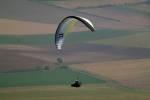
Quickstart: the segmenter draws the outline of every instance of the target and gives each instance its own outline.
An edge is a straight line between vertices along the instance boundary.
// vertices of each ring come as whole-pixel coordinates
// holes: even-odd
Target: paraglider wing
[[[61,49],[61,47],[63,43],[66,36],[71,28],[79,21],[80,21],[84,24],[92,31],[94,31],[94,27],[92,23],[87,19],[82,17],[76,16],[69,16],[67,17],[63,20],[62,21],[59,25],[56,31],[55,38],[55,44],[57,48],[57,49]]]

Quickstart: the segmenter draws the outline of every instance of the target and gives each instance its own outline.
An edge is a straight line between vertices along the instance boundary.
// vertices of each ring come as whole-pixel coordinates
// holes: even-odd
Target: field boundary
[[[72,68],[68,68],[74,71],[76,71],[84,74],[89,75],[95,78],[103,80],[107,82],[115,85],[121,87],[129,89],[133,89],[140,90],[140,89],[129,87],[122,84],[113,80],[111,80],[111,79],[100,76],[93,73],[91,73],[87,71],[74,68],[70,67]]]

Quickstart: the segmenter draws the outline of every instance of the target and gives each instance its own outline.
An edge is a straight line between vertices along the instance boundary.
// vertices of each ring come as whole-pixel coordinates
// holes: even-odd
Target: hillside
[[[47,28],[45,29],[48,30],[48,27],[51,27],[52,26],[55,29],[49,30],[50,31],[50,33],[54,33],[55,31],[54,31],[61,20],[64,19],[66,16],[70,16],[71,15],[81,16],[89,19],[94,25],[96,29],[101,29],[101,28],[110,28],[110,29],[142,29],[147,27],[132,25],[132,24],[124,23],[117,20],[111,19],[106,17],[106,18],[101,16],[94,15],[68,9],[50,5],[46,5],[41,3],[29,1],[28,0],[2,0],[0,1],[0,12],[2,13],[0,15],[1,20],[0,21],[4,21],[2,19],[10,19],[16,21],[16,23],[14,23],[14,25],[11,25],[8,22],[0,22],[2,26],[4,25],[7,26],[7,29],[11,29],[11,26],[14,27],[14,29],[16,31],[17,27],[21,29],[18,25],[24,25],[22,28],[23,31],[27,31],[30,30],[29,32],[30,32],[30,34],[36,34],[37,31],[36,32],[33,32],[34,31],[36,30],[36,26],[38,29],[40,29],[39,25],[40,23],[47,23],[45,24]],[[34,27],[27,27],[27,29],[25,30],[25,25],[28,26],[27,23],[18,23],[18,21],[17,20],[21,20],[21,21],[36,22],[35,24],[28,23],[31,26],[31,25],[35,25]],[[49,33],[47,31],[44,31],[39,33],[38,31],[38,34]],[[85,27],[83,24],[80,23],[76,24],[81,27],[81,26],[84,26]],[[44,28],[43,27],[45,26],[41,24],[42,27],[41,28],[42,31]],[[2,31],[1,32],[0,34],[4,34]],[[6,30],[5,30],[5,34],[7,34]],[[35,25],[37,23],[38,26]],[[16,32],[16,34],[18,34],[18,32]],[[23,33],[27,33],[27,32],[23,32]],[[50,24],[50,25],[47,25],[47,24]],[[15,34],[15,32],[12,33]],[[32,30],[32,32],[30,32]],[[8,32],[10,34],[10,32]],[[15,24],[18,24],[18,25]]]
[[[148,48],[149,50],[150,46],[149,44],[150,42],[149,43],[150,38],[149,40],[150,32],[142,32],[138,34],[133,34],[128,36],[124,36],[116,38],[102,40],[92,41],[89,42],[91,43],[102,44],[109,45],[118,46],[131,47],[146,48]]]
[[[85,71],[89,73],[93,73],[93,74],[106,79],[112,81],[112,80],[122,85],[127,86],[131,88],[141,89],[150,90],[150,77],[149,79],[150,73],[150,60],[149,58],[147,59],[129,60],[124,60],[112,61],[100,62],[94,63],[90,63],[80,64],[72,65],[72,67],[76,69]]]
[[[38,1],[38,2],[50,5],[54,5],[59,6],[64,8],[73,9],[81,8],[96,7],[100,6],[113,5],[117,5],[132,4],[136,4],[148,1],[146,0],[85,0],[87,1],[83,0],[54,0],[56,1],[52,0],[45,0],[47,1],[43,0],[31,0],[34,1]]]
[[[84,71],[85,72],[90,73],[90,78],[93,75],[104,78],[123,85],[123,87],[118,86],[110,84],[103,84],[104,86],[98,88],[101,93],[97,92],[97,86],[93,85],[96,96],[94,93],[93,97],[97,96],[104,92],[104,99],[109,92],[111,94],[110,98],[115,95],[113,91],[120,89],[116,94],[120,94],[120,91],[124,91],[128,94],[124,95],[128,98],[129,93],[131,93],[131,97],[135,99],[135,95],[138,91],[136,89],[147,89],[150,90],[149,68],[150,64],[150,48],[149,44],[150,42],[149,38],[150,28],[149,5],[143,4],[137,4],[147,0],[95,0],[90,6],[90,2],[84,3],[82,4],[85,0],[63,0],[62,6],[59,0],[55,0],[53,5],[46,1],[44,3],[36,2],[40,0],[0,0],[0,68],[0,72],[11,70],[28,69],[34,69],[37,65],[41,65],[42,67],[49,66],[56,64],[56,58],[62,58],[64,63],[62,64],[67,65],[71,68]],[[70,32],[67,36],[61,51],[56,49],[54,40],[55,38],[55,32],[59,23],[66,17],[71,15],[80,16],[84,17],[88,19],[92,22],[95,27],[95,32],[92,32],[80,22],[76,24],[76,26],[72,28]],[[38,84],[48,85],[50,84],[52,76],[47,83],[43,82]],[[93,92],[88,91],[88,94],[84,94],[83,98],[92,93]],[[57,81],[51,85],[62,85]],[[134,90],[128,90],[128,88],[123,88],[125,87],[137,88]],[[65,83],[67,92],[68,93],[74,89],[68,91],[67,83]],[[6,75],[11,75],[11,73],[1,73],[1,75]],[[56,93],[59,88],[63,89],[63,86],[59,86],[54,93]],[[142,90],[139,93],[146,96],[146,98],[150,98],[142,92],[143,90]],[[70,70],[63,70],[65,74],[66,72],[72,73]],[[89,89],[88,85],[85,85],[81,90],[86,88]],[[117,97],[120,100],[124,92]],[[36,89],[32,94],[39,94]],[[13,75],[19,75],[24,73],[13,73]],[[36,85],[36,84],[40,79],[35,81],[35,82],[32,86]],[[77,1],[82,3],[79,5],[75,5],[74,3],[78,4]],[[94,84],[89,81],[85,84]],[[106,91],[101,91],[101,88],[108,90]],[[44,73],[47,71],[42,71],[38,73]],[[64,7],[68,1],[67,7],[68,8]],[[45,75],[48,76],[53,74],[51,73]],[[61,80],[62,78],[58,76],[57,78]],[[68,75],[66,73],[66,77],[64,76],[64,80]],[[135,91],[133,94],[129,91]],[[32,76],[36,77],[36,73]],[[111,93],[107,88],[111,89]],[[47,81],[47,76],[44,81]],[[108,7],[101,7],[103,6],[110,6]],[[59,73],[58,69],[55,71]],[[37,78],[31,77],[35,80]],[[100,1],[102,5],[99,5]],[[29,72],[25,73],[26,74],[31,73]],[[73,75],[72,77],[78,77]],[[28,79],[28,76],[24,78]],[[70,83],[72,80],[70,77]],[[4,79],[3,76],[0,78]],[[3,84],[5,85],[6,80]],[[72,93],[71,95],[75,97]],[[60,76],[64,74],[62,73]],[[89,1],[93,0],[86,0]]]
[[[58,26],[58,24],[53,24],[41,23],[37,22],[23,21],[19,20],[7,19],[0,18],[0,25],[1,23],[0,32],[1,34],[14,35],[31,35],[35,34],[33,35],[38,34],[53,34],[55,33]],[[85,27],[73,26],[75,27],[71,29],[70,32],[86,31],[89,29]]]

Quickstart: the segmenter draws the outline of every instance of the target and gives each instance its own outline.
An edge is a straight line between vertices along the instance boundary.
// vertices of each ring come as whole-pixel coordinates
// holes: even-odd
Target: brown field
[[[55,33],[58,26],[58,24],[50,24],[42,23],[34,22],[22,21],[16,20],[4,19],[0,19],[0,34],[19,35],[25,35],[40,34],[53,34]],[[83,27],[75,26],[69,31],[72,32],[84,31],[89,30],[85,27]]]
[[[146,89],[150,90],[150,59],[140,59],[138,60],[126,60],[114,61],[110,61],[94,63],[90,63],[80,64],[72,65],[71,67],[76,69],[83,70],[98,76],[101,77],[108,79],[115,80],[117,82],[121,83],[123,85],[131,87],[131,88]]]
[[[35,69],[37,65],[41,65],[43,67],[50,65],[51,65],[49,61],[49,63],[41,60],[29,57],[19,55],[14,53],[8,52],[4,52],[0,51],[0,67],[1,65],[0,70],[0,72],[5,71],[13,70],[17,70],[22,69],[20,70],[25,69]]]
[[[14,56],[14,58],[19,59],[23,62],[21,63],[24,64],[32,63],[40,65],[40,63],[32,62],[35,60],[37,60],[42,62],[46,62],[47,64],[54,63],[55,63],[57,58],[62,58],[65,64],[69,65],[70,64],[75,64],[84,63],[97,62],[116,61],[120,60],[139,59],[150,58],[150,51],[149,49],[135,48],[125,47],[109,46],[93,44],[83,43],[76,43],[72,44],[64,44],[61,51],[57,50],[54,44],[50,45],[29,46],[25,46],[17,45],[19,46],[9,45],[1,45],[0,47],[0,51],[5,54],[1,59],[3,61],[0,63],[4,65],[0,67],[6,66],[9,68],[15,68],[23,67],[20,65],[16,66],[15,64],[19,62],[16,60],[9,60],[9,63],[12,64],[8,66],[7,60],[10,55],[10,54]],[[32,67],[36,67],[34,66],[29,65],[25,68]],[[24,58],[29,58],[29,60],[24,60]],[[20,58],[18,57],[22,57],[22,61]],[[42,66],[44,64],[42,63],[41,63]],[[30,60],[30,59],[34,59],[34,60]]]
[[[58,24],[50,24],[34,22],[22,21],[18,20],[4,19],[0,19],[0,34],[15,35],[25,35],[42,34],[55,34],[56,30],[58,26]],[[99,18],[93,19],[95,18],[91,18],[93,21],[93,23],[95,27],[95,29],[105,28],[118,29],[131,29],[135,30],[143,28],[142,29],[148,28],[146,27],[140,26],[128,24],[107,19]],[[79,22],[77,25],[72,28],[71,28],[70,32],[78,32],[85,31],[89,30],[86,26]],[[104,23],[102,24],[100,24],[100,23],[101,20],[101,23]],[[115,26],[113,25],[114,23],[115,25]],[[95,20],[97,19],[98,21]],[[143,23],[145,22],[144,20]]]
[[[43,45],[35,46],[9,45],[1,45],[0,48],[0,57],[1,55],[0,62],[1,60],[0,67],[1,71],[11,70],[16,69],[25,69],[34,68],[38,65],[40,65],[44,67],[48,65],[50,65],[51,66],[54,62],[55,63],[57,58],[62,58],[64,62],[64,64],[71,66],[73,68],[86,71],[93,74],[104,78],[113,80],[120,83],[120,84],[134,88],[146,89],[150,89],[150,57],[150,50],[148,49],[141,48],[125,47],[109,46],[93,44],[83,43],[84,44],[79,43],[76,43],[72,44],[64,44],[62,50],[60,51],[55,48],[55,45]]]
[[[47,66],[51,66],[49,67],[53,68],[58,66],[54,65],[54,62],[56,62],[56,59],[52,59],[55,61],[47,60],[44,58],[47,56],[43,54],[45,53],[41,53],[45,51],[45,49],[32,46],[15,45],[0,45],[0,62],[1,60],[0,67],[0,72],[3,71],[23,69],[32,69],[36,68],[37,65],[39,65],[43,67]]]
[[[90,14],[99,16],[108,18],[121,21],[121,22],[130,24],[131,25],[143,26],[147,26],[150,27],[150,17],[148,17],[144,16],[131,13],[123,11],[111,9],[95,8],[97,9],[90,9],[84,10],[80,10],[81,12],[88,13]]]
[[[35,2],[33,2],[25,0],[14,0],[16,1],[8,0],[1,0],[0,3],[0,13],[1,11],[0,18],[0,24],[1,28],[0,34],[24,34],[42,34],[55,33],[55,31],[59,23],[66,17],[71,15],[80,16],[84,17],[88,19],[92,22],[96,29],[106,28],[115,29],[133,29],[131,30],[140,29],[144,29],[148,27],[133,25],[129,23],[120,22],[116,20],[98,16],[81,12],[67,9],[62,8],[54,6],[50,6]],[[79,31],[83,31],[88,29],[82,23],[78,23],[76,28],[73,28],[72,32],[73,31],[77,30]]]
[[[130,8],[142,11],[150,12],[150,5],[144,4],[139,4],[135,6],[130,6]]]
[[[118,5],[128,3],[133,4],[146,1],[148,0],[85,0],[87,1],[83,0],[68,0],[70,1],[66,0],[68,1],[50,1],[54,4],[53,5],[59,6],[65,8],[74,9],[72,8],[83,7],[90,7],[102,5],[108,5],[106,4],[114,5]]]

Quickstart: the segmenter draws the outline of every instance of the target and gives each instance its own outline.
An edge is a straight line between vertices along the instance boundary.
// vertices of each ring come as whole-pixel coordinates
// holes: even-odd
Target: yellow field
[[[115,61],[101,62],[93,63],[89,63],[73,65],[71,67],[79,70],[83,70],[96,75],[108,79],[114,80],[126,86],[133,87],[133,88],[146,89],[150,89],[150,59],[140,59],[138,60],[129,60]]]
[[[0,91],[0,100],[63,100],[61,99],[70,100],[121,100],[149,100],[150,98],[149,93],[150,95],[150,92],[148,91],[137,90],[124,88],[116,86],[112,84],[88,84],[90,85],[84,84],[82,87],[78,88],[73,88],[68,85],[59,85],[43,86],[39,86],[21,87],[15,87],[1,88]]]
[[[55,34],[56,30],[58,26],[58,24],[51,24],[41,23],[35,22],[21,21],[17,20],[5,19],[0,19],[0,34],[9,34],[13,35],[11,34],[16,35],[25,35],[40,34]],[[85,27],[74,26],[70,31],[71,32],[84,31],[89,30]]]

